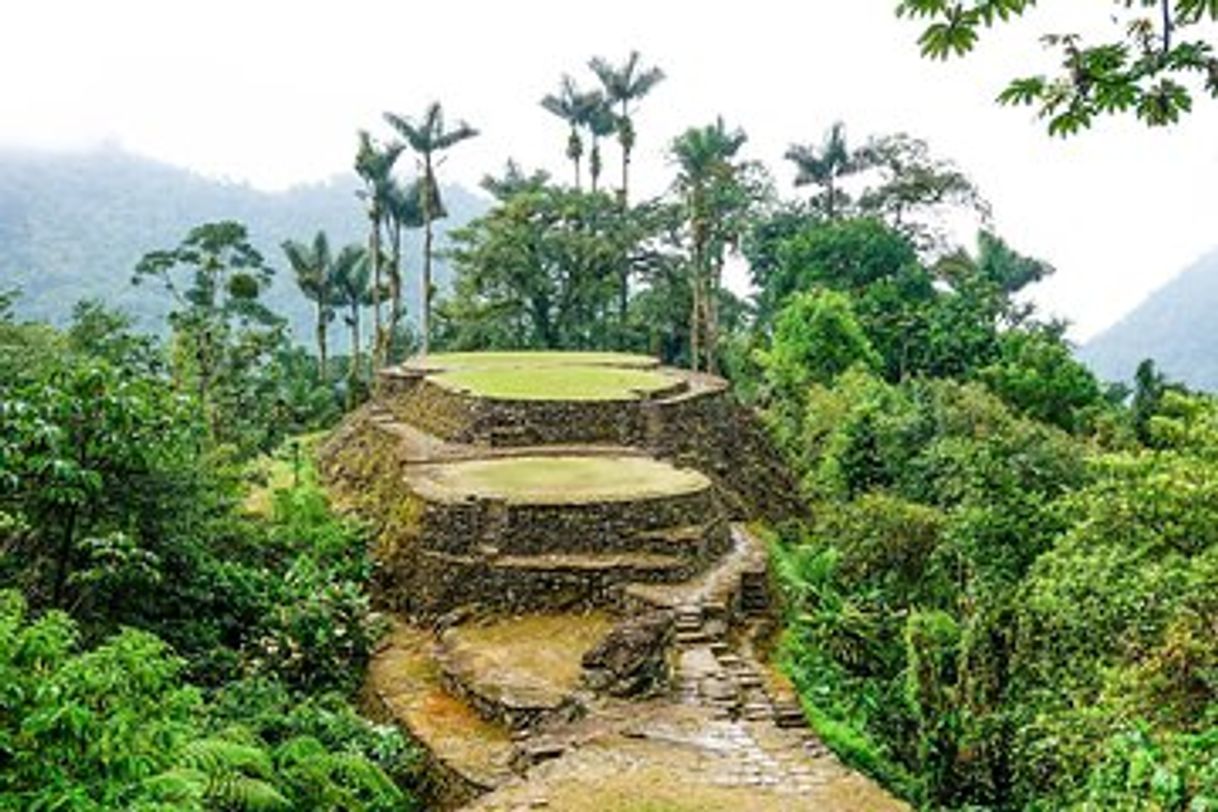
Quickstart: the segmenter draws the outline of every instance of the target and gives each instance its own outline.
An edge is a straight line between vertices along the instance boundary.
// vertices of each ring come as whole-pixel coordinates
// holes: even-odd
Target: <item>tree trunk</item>
[[[720,285],[721,267],[717,260],[715,270],[708,275],[708,289],[704,295],[704,305],[706,325],[706,342],[705,351],[707,372],[718,375],[717,356],[718,330],[718,299],[717,294]]]
[[[619,335],[620,349],[627,349],[627,324],[629,288],[629,260],[627,259],[623,264],[620,276],[620,283],[618,309]]]
[[[622,164],[622,173],[621,204],[624,211],[628,206],[628,178],[630,159],[630,150],[623,147]]]
[[[317,307],[317,316],[316,335],[319,358],[319,380],[324,384],[327,379],[327,330],[325,317],[326,307],[325,299],[319,295]]]
[[[628,179],[632,145],[630,142],[634,140],[633,126],[629,118],[628,101],[622,99],[621,120],[619,124],[619,132],[622,150],[621,198],[620,202],[624,211],[628,206]],[[629,141],[627,137],[626,132],[629,132]]]
[[[402,316],[401,236],[402,230],[401,223],[391,218],[390,222],[391,234],[391,261],[389,278],[390,294],[390,314],[385,346],[383,352],[384,358],[390,363],[394,362],[393,353],[393,343],[399,327]]]
[[[590,152],[590,162],[589,166],[590,182],[590,191],[594,194],[597,192],[600,172],[601,171],[598,139],[594,135],[592,139],[592,146]]]
[[[423,268],[421,276],[420,353],[424,358],[429,354],[430,338],[432,251],[433,188],[435,180],[432,170],[430,153],[425,153],[425,164],[423,200],[424,236]]]
[[[369,238],[369,251],[372,264],[373,278],[372,303],[374,331],[373,346],[379,349],[382,331],[381,316],[381,263],[380,240],[380,214],[378,208],[370,208],[370,214],[371,228]],[[379,365],[378,351],[374,349],[371,360],[374,369]]]
[[[700,262],[698,249],[695,245],[695,254],[693,266],[691,283],[692,301],[690,324],[690,371],[698,372],[699,367],[700,334],[701,306]]]

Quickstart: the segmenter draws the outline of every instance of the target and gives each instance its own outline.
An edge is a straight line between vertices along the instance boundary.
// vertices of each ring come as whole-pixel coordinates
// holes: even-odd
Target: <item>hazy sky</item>
[[[1102,328],[1199,255],[1218,245],[1218,215],[1212,202],[1218,179],[1218,104],[1210,103],[1173,131],[1148,131],[1135,123],[1110,121],[1071,141],[1051,140],[1029,110],[998,108],[992,100],[1006,78],[1050,63],[1034,40],[1039,29],[1077,27],[1067,11],[1036,12],[1027,23],[994,34],[979,53],[962,62],[930,63],[918,58],[916,25],[893,17],[893,0],[753,0],[735,3],[615,0],[607,3],[507,0],[421,2],[222,0],[6,0],[0,18],[0,144],[73,149],[111,139],[130,151],[270,189],[322,178],[350,167],[356,128],[381,129],[382,110],[413,114],[438,97],[452,116],[469,119],[484,135],[452,151],[444,177],[471,185],[510,156],[567,178],[564,126],[537,105],[565,70],[590,81],[583,66],[593,53],[618,59],[635,47],[670,76],[641,107],[636,175],[640,192],[660,192],[670,176],[663,148],[683,127],[721,115],[748,130],[748,156],[765,161],[793,195],[781,154],[792,141],[818,141],[828,124],[843,118],[856,143],[875,132],[909,131],[969,171],[993,205],[997,228],[1017,249],[1054,262],[1059,274],[1036,293],[1042,307],[1075,323],[1080,339]],[[1105,13],[1101,3],[1058,3],[1090,18]],[[615,178],[616,149],[610,148],[606,162]]]

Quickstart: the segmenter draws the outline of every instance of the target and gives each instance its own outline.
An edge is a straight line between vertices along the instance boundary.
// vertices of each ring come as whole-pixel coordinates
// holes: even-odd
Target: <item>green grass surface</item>
[[[552,457],[523,457],[465,461],[431,467],[421,476],[425,483],[450,496],[472,495],[518,502],[566,503],[624,499],[682,494],[708,487],[709,482],[702,474],[643,457],[596,456],[592,457],[556,456]]]
[[[443,368],[447,370],[510,366],[611,366],[645,368],[657,365],[655,358],[643,355],[614,352],[532,351],[507,351],[503,352],[464,352],[431,354],[425,360],[416,358],[407,363],[424,365],[430,368]]]
[[[430,378],[441,385],[470,392],[481,397],[516,400],[612,400],[638,398],[642,393],[660,390],[678,383],[678,379],[670,375],[646,369],[588,365],[505,365],[459,368],[435,374]]]

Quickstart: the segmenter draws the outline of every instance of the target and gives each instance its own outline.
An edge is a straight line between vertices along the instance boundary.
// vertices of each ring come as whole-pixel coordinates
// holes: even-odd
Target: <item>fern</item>
[[[236,774],[228,774],[214,780],[208,790],[207,798],[211,806],[227,810],[240,810],[240,812],[267,812],[273,810],[286,810],[292,808],[292,804],[269,782],[248,776]]]
[[[249,773],[259,778],[269,778],[273,776],[274,770],[271,760],[263,750],[253,746],[218,738],[208,738],[192,741],[183,747],[179,756],[179,761],[181,765],[201,771],[211,776],[229,773]]]

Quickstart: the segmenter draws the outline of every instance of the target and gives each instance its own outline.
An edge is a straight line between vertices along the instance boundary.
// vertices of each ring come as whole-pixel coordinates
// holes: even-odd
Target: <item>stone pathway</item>
[[[764,593],[750,595],[751,589],[765,589],[755,566],[756,540],[737,527],[737,548],[721,563],[731,572],[736,588],[725,591],[722,572],[687,584],[684,593],[665,586],[664,598],[675,602],[674,682],[670,694],[642,702],[582,696],[586,713],[577,719],[511,733],[513,775],[500,773],[496,788],[460,807],[481,812],[536,809],[608,812],[646,809],[679,812],[814,810],[818,812],[908,812],[909,808],[864,776],[843,766],[807,726],[792,688],[754,653],[753,638],[765,621]],[[450,744],[447,753],[460,752]]]

